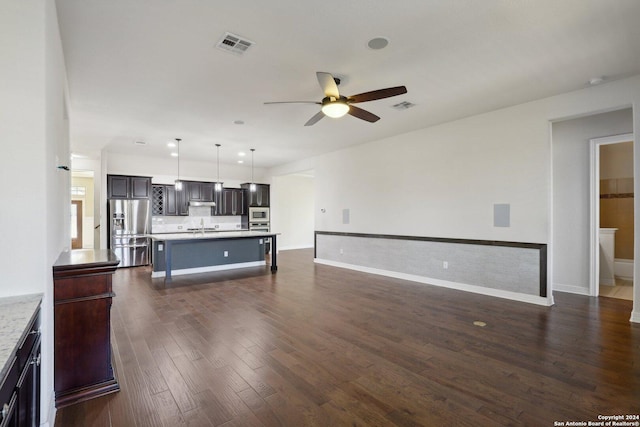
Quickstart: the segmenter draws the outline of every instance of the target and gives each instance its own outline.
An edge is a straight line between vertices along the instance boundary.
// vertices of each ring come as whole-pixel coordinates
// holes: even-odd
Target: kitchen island
[[[277,269],[276,233],[251,231],[226,231],[208,232],[199,231],[183,233],[162,233],[146,235],[153,241],[153,263],[152,278],[163,277],[169,281],[173,275],[189,274],[266,265],[265,254],[265,244],[267,239],[271,239],[271,272],[275,273]]]

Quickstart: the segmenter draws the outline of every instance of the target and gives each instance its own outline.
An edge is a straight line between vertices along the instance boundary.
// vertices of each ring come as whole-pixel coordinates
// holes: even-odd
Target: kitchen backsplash
[[[241,230],[241,216],[221,216],[199,215],[194,215],[193,207],[191,207],[190,216],[152,216],[152,233],[164,233],[185,232],[192,228],[198,228],[217,229],[221,231]],[[210,207],[205,207],[204,210],[210,210]]]

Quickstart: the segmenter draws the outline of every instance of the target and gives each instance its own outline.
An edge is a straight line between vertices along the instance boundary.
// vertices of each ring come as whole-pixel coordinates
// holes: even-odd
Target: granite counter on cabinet
[[[25,295],[0,298],[0,380],[4,377],[11,361],[24,334],[28,332],[27,328],[41,303],[42,298],[42,294]]]

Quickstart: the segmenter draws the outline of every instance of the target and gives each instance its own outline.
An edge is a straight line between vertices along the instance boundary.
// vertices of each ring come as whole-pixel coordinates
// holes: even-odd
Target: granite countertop
[[[243,238],[262,237],[271,237],[279,234],[279,233],[252,231],[236,231],[214,232],[200,232],[176,233],[164,233],[150,234],[145,236],[157,241],[177,240],[224,239]]]
[[[25,295],[0,298],[0,380],[4,377],[9,366],[9,362],[17,350],[17,346],[29,323],[41,302],[42,298],[42,294]]]

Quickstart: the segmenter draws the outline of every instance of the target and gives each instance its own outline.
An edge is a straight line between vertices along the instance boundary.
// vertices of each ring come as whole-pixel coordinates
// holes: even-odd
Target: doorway
[[[591,273],[590,284],[591,295],[633,300],[634,218],[633,134],[623,134],[590,140],[591,174]]]
[[[71,190],[72,212],[71,226],[72,234],[72,248],[94,248],[94,219],[95,205],[94,178],[93,171],[75,170],[74,168],[71,175]],[[78,241],[73,246],[74,227],[79,227],[77,230]],[[80,209],[76,212],[79,217],[78,221],[73,215],[73,209]],[[74,208],[74,202],[80,202],[80,208]]]
[[[81,249],[83,246],[83,235],[82,231],[83,223],[83,216],[82,201],[78,200],[71,200],[71,249]]]

